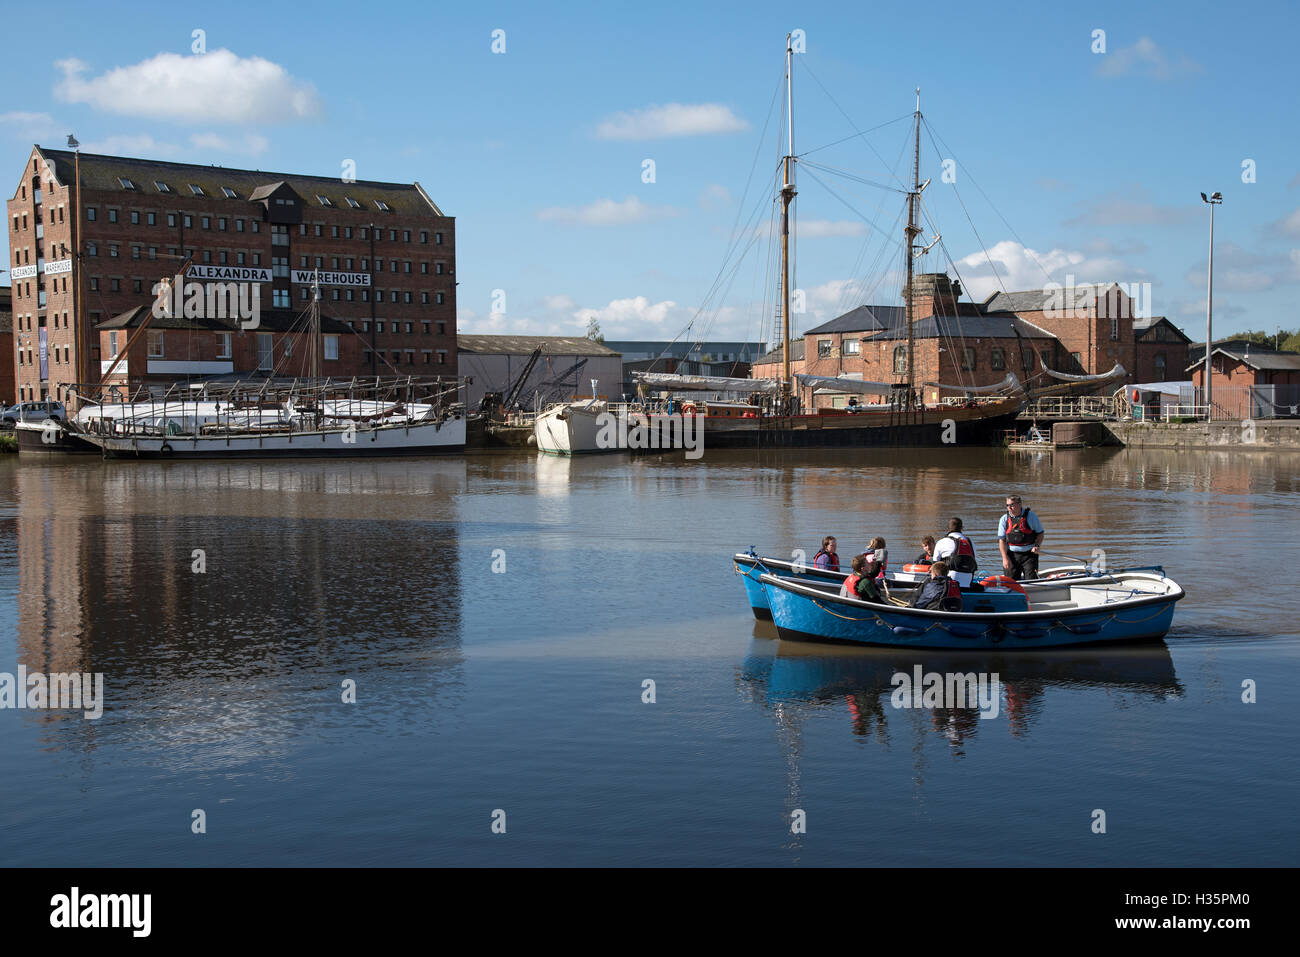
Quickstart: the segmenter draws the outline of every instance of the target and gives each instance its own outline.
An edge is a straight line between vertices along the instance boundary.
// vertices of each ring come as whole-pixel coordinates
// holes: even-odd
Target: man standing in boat
[[[933,552],[933,561],[944,560],[951,570],[950,575],[956,579],[960,586],[969,588],[972,583],[973,574],[979,569],[973,545],[963,532],[963,523],[961,518],[953,517],[949,523],[947,535],[936,543]]]
[[[1036,514],[1023,507],[1020,496],[1007,496],[1006,509],[999,522],[998,537],[1004,572],[1015,580],[1034,578],[1038,577],[1038,563],[1040,547],[1044,537],[1044,529]]]

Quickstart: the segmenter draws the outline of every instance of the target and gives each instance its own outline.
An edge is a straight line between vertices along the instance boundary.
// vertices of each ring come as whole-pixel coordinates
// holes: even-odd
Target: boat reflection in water
[[[759,641],[737,671],[737,684],[742,695],[776,714],[779,723],[789,723],[816,712],[842,708],[853,734],[889,745],[893,733],[916,725],[903,719],[906,715],[929,712],[928,724],[933,732],[947,739],[955,754],[963,754],[966,744],[980,732],[997,733],[1003,723],[1011,736],[1026,737],[1045,706],[1049,689],[1093,690],[1141,696],[1161,700],[1184,695],[1165,642],[1136,646],[1101,648],[1094,647],[1009,653],[955,652],[889,648],[811,647],[802,643]],[[995,720],[984,720],[977,707],[898,708],[893,704],[897,673],[913,678],[919,665],[920,673],[998,675]],[[767,623],[755,623],[755,636],[767,636],[775,630]]]

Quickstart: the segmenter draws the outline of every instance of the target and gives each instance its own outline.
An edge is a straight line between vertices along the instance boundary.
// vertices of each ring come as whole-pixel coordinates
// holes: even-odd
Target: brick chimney
[[[957,301],[961,293],[959,285],[952,282],[946,273],[914,274],[912,285],[913,297],[913,319],[920,320],[935,315],[957,315]]]

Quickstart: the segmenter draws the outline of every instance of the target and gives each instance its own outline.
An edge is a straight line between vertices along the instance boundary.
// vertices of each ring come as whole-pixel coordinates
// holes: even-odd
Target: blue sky
[[[929,4],[914,9],[862,4],[521,4],[442,6],[408,3],[293,6],[234,2],[183,12],[174,4],[135,4],[128,17],[97,4],[65,3],[56,32],[34,29],[0,66],[9,96],[0,113],[0,145],[15,176],[31,142],[60,147],[69,131],[93,151],[292,172],[339,173],[353,159],[360,178],[420,183],[457,222],[460,330],[579,335],[595,317],[608,338],[674,338],[698,314],[691,338],[750,339],[771,328],[770,193],[780,153],[770,108],[781,84],[785,33],[804,30],[807,52],[795,56],[795,153],[811,150],[800,169],[796,284],[805,294],[797,332],[863,302],[900,302],[897,218],[902,195],[825,172],[830,167],[882,184],[906,178],[907,121],[853,136],[911,114],[914,86],[922,87],[924,199],[942,240],[922,268],[955,270],[973,291],[1036,288],[1051,280],[1149,282],[1149,309],[1203,338],[1208,217],[1197,193],[1223,191],[1216,222],[1215,332],[1300,325],[1293,303],[1300,281],[1300,134],[1296,122],[1296,12],[1284,3],[1024,5]],[[710,295],[739,223],[749,252],[727,276],[726,296]],[[194,30],[205,30],[203,57],[192,52]],[[943,159],[954,159],[955,184],[943,181]],[[504,30],[505,53],[493,53],[493,30]],[[643,182],[644,161],[654,161],[654,182]],[[1242,182],[1246,160],[1253,161],[1255,182]]]

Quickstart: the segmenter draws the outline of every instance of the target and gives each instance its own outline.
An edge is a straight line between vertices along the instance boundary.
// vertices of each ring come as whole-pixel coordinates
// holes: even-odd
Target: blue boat
[[[761,575],[772,574],[798,581],[834,584],[836,592],[848,576],[848,572],[834,572],[799,563],[760,556],[752,550],[748,553],[738,553],[732,556],[734,572],[741,577],[755,619],[768,621],[772,619],[767,592],[761,582]],[[1085,565],[1077,564],[1044,569],[1039,578],[1022,582],[1023,586],[1030,590],[1040,584],[1056,584],[1061,578],[1087,578],[1091,573]],[[917,583],[924,581],[929,575],[905,572],[887,573],[886,580],[889,588],[908,597]]]
[[[765,590],[773,622],[782,640],[839,642],[940,649],[1023,649],[1160,639],[1169,631],[1176,603],[1186,595],[1181,587],[1157,568],[1073,576],[1037,583],[1025,592],[1003,588],[988,588],[980,592],[963,592],[962,611],[927,610],[840,597],[838,586],[764,573],[758,580]]]

